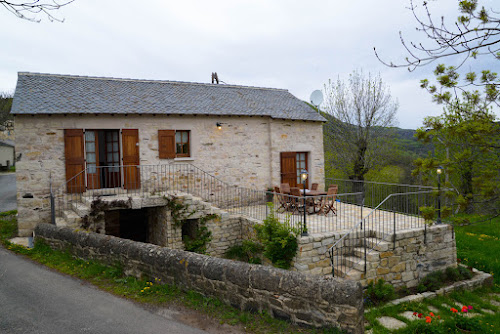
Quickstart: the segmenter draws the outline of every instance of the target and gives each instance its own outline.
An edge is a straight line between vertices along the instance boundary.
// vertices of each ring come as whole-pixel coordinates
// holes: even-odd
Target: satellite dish
[[[320,90],[317,90],[313,91],[310,97],[310,100],[313,105],[317,107],[323,102],[323,95],[321,91]]]

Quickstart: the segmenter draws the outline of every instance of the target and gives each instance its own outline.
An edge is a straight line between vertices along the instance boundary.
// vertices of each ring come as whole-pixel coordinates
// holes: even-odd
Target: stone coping
[[[408,296],[398,299],[392,301],[387,304],[390,305],[398,305],[402,303],[409,302],[418,302],[428,298],[434,298],[434,297],[447,294],[453,291],[464,289],[471,290],[480,286],[485,285],[493,285],[493,277],[492,275],[478,270],[474,268],[472,270],[475,276],[468,280],[456,282],[449,286],[444,287],[434,292],[426,292]],[[365,312],[366,313],[370,311],[368,308]]]

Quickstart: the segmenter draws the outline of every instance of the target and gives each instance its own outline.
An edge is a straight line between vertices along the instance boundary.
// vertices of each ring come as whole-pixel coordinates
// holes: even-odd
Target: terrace
[[[439,197],[437,190],[431,187],[373,182],[332,179],[326,179],[325,188],[334,183],[339,188],[334,200],[335,212],[312,214],[299,209],[287,211],[283,210],[279,196],[270,192],[248,189],[230,185],[191,164],[174,163],[169,165],[104,167],[99,167],[98,174],[103,175],[99,188],[90,182],[94,179],[88,179],[83,171],[65,184],[51,192],[53,223],[60,219],[78,219],[89,213],[94,199],[99,198],[109,203],[115,201],[128,202],[129,208],[138,209],[165,205],[165,197],[189,194],[231,216],[240,216],[257,222],[264,220],[270,213],[299,233],[301,242],[322,243],[317,255],[310,258],[318,258],[322,264],[321,273],[333,273],[334,275],[359,279],[368,278],[367,273],[370,269],[369,257],[381,259],[377,254],[389,249],[389,243],[396,250],[396,240],[402,235],[423,235],[423,242],[427,242],[427,226],[420,212],[421,206],[436,206]],[[281,200],[298,203],[319,203],[325,199],[325,195],[303,197],[282,194]],[[82,183],[79,177],[86,178],[85,189],[78,189],[77,185]],[[115,175],[106,181],[105,175]],[[123,180],[129,180],[124,185]]]

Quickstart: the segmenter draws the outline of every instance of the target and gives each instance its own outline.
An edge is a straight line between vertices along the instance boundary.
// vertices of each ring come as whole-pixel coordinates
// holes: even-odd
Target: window
[[[303,152],[297,152],[296,155],[296,170],[297,180],[297,184],[301,184],[302,182],[300,175],[301,174],[303,170],[307,170],[307,153]]]
[[[158,130],[159,150],[159,159],[172,159],[178,157],[190,157],[190,131],[186,130]]]
[[[189,145],[189,131],[181,130],[177,131],[176,131],[175,137],[176,147],[176,157],[188,157],[190,156]]]

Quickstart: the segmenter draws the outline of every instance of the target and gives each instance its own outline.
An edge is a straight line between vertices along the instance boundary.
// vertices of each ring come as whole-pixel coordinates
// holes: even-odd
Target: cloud
[[[13,90],[16,83],[16,72],[21,71],[202,82],[209,82],[211,72],[217,71],[221,80],[233,84],[285,88],[301,99],[308,100],[311,91],[322,88],[329,78],[345,77],[355,69],[363,68],[365,72],[380,73],[400,103],[399,122],[402,127],[417,127],[425,115],[439,113],[440,107],[432,104],[429,97],[417,86],[420,78],[431,77],[429,68],[411,74],[405,69],[388,69],[374,57],[373,46],[387,60],[404,60],[406,54],[399,40],[399,29],[409,39],[418,39],[414,19],[407,7],[409,2],[398,0],[341,2],[322,0],[311,1],[285,0],[268,1],[260,0],[167,1],[153,0],[146,2],[125,0],[118,1],[78,0],[60,10],[57,16],[66,18],[64,23],[51,23],[46,20],[39,24],[23,21],[4,11],[0,11],[0,36],[3,48],[0,54],[0,91]],[[456,0],[440,0],[430,4],[440,13],[456,17]]]

